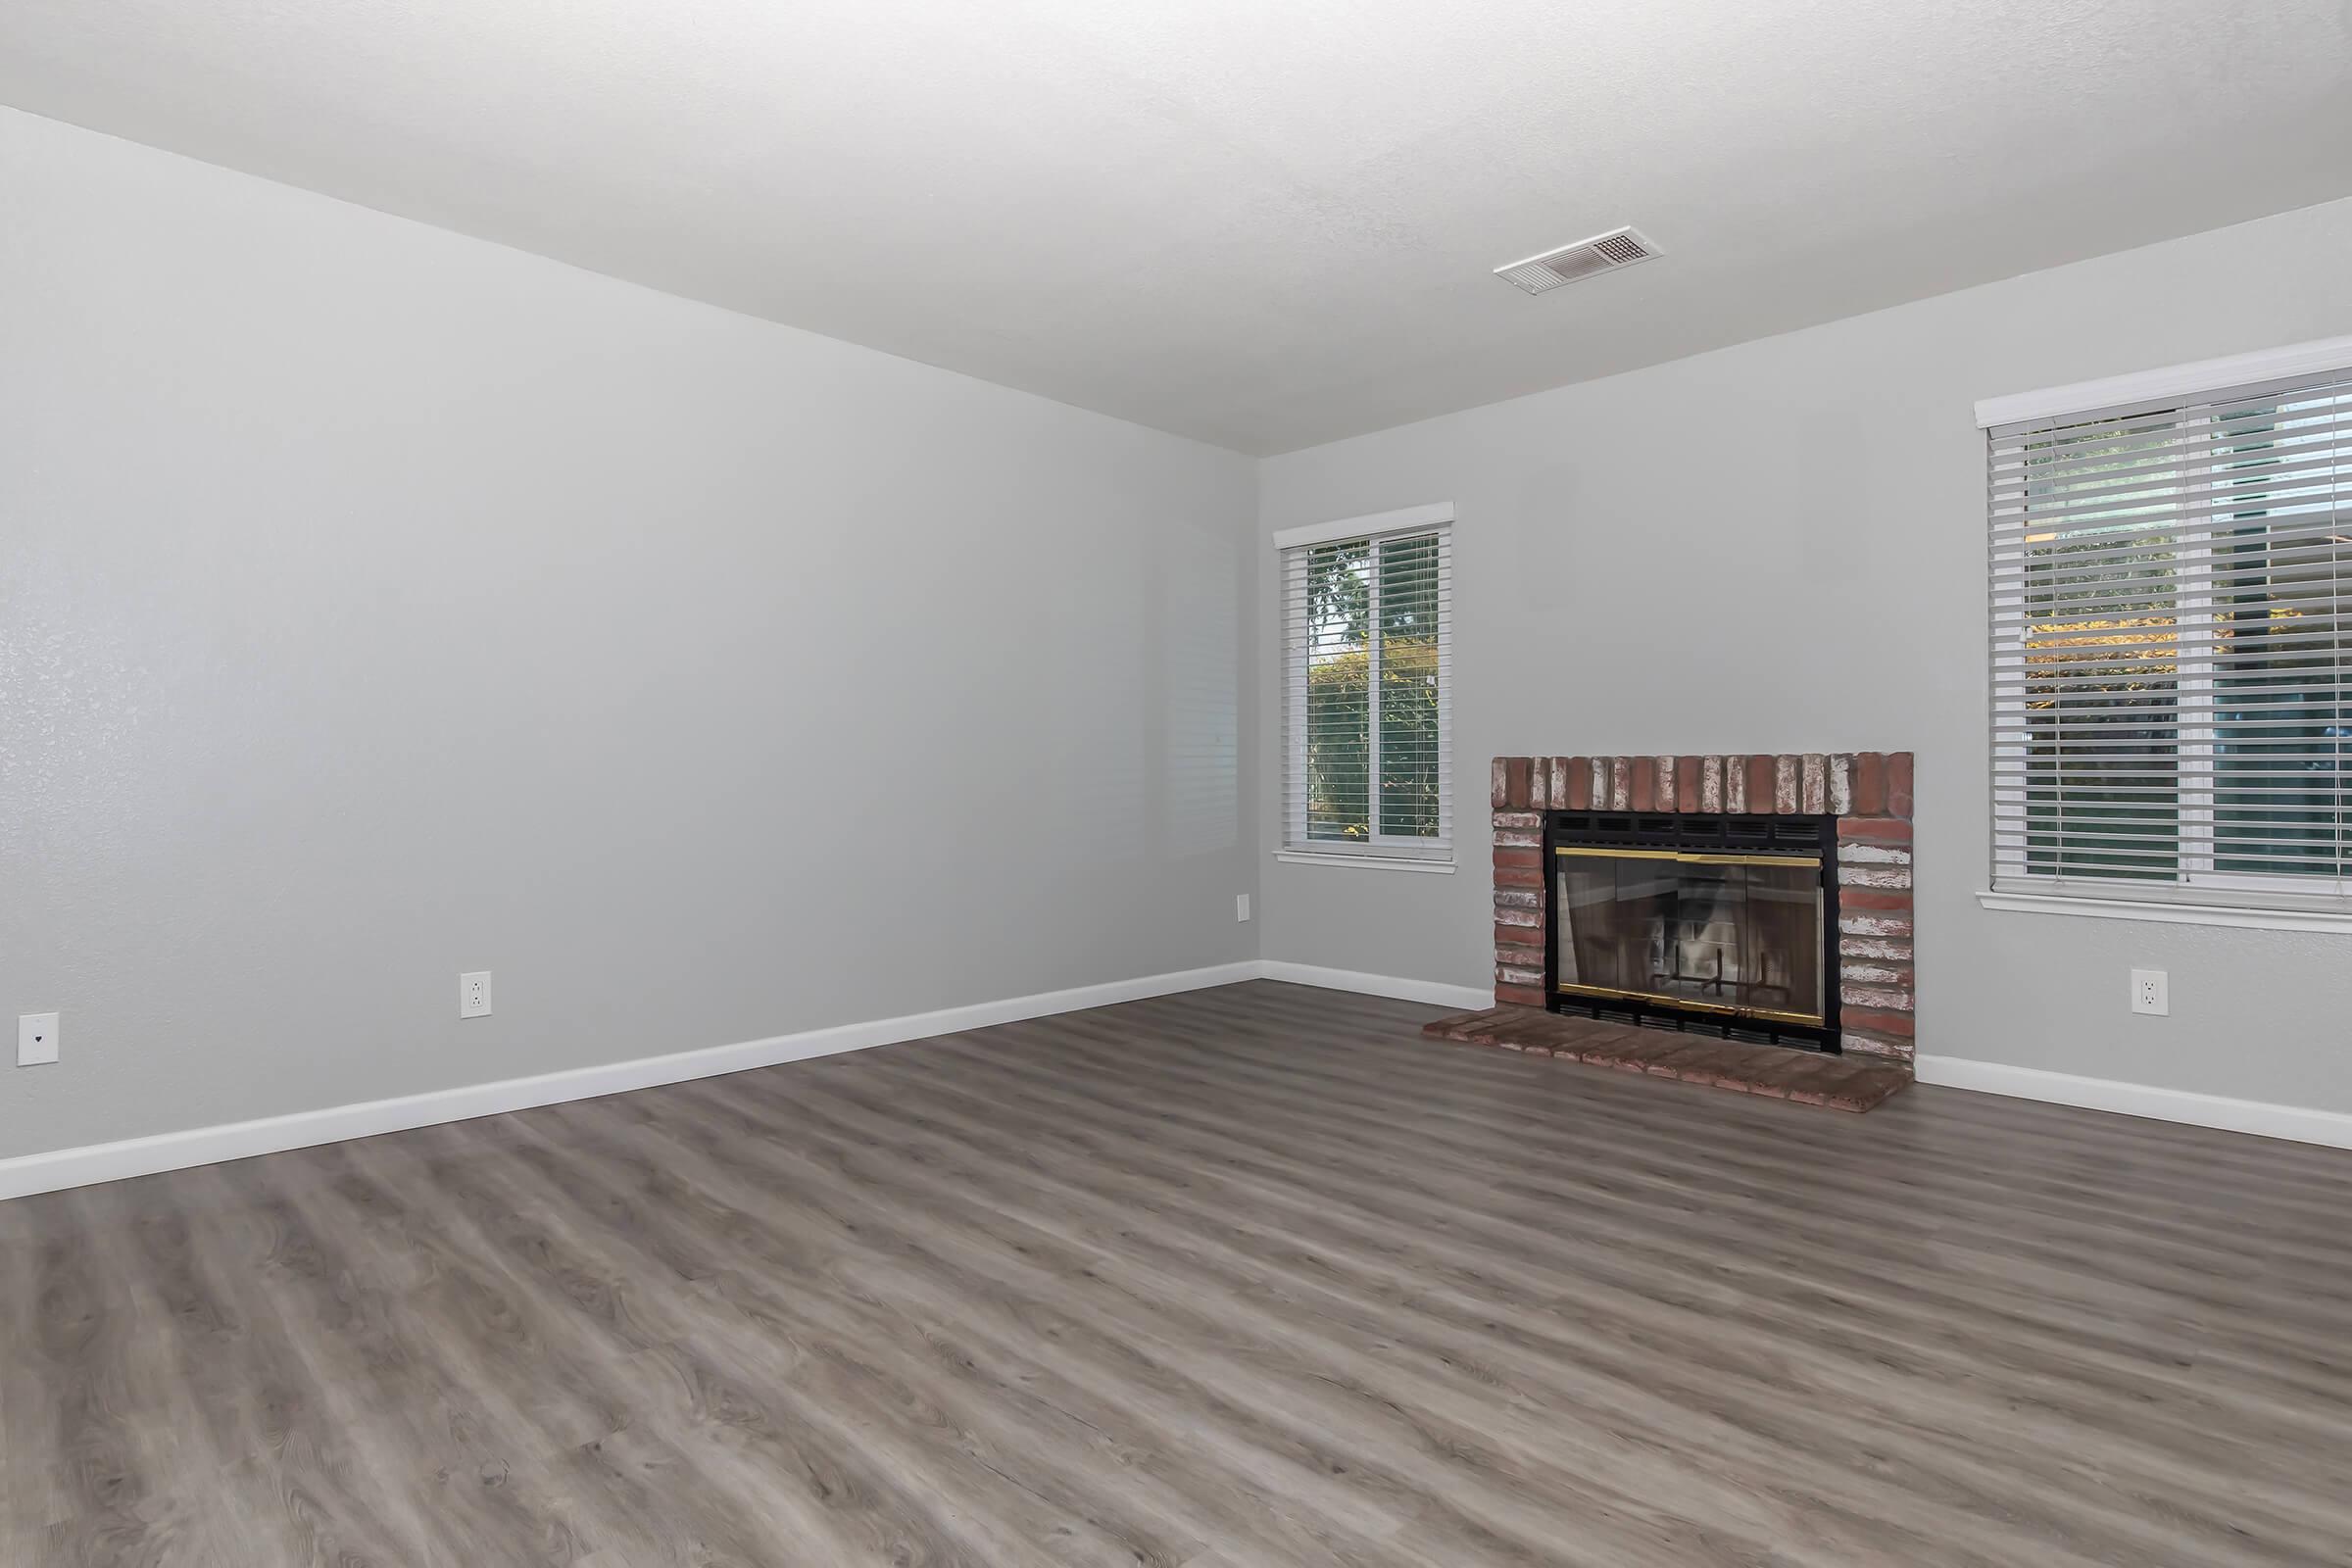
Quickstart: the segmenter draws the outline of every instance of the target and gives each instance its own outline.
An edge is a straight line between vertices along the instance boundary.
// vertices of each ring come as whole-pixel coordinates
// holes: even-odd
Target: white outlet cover
[[[1247,922],[1251,919],[1250,895],[1244,893],[1236,896],[1236,922]]]
[[[2132,973],[2131,1004],[2132,1012],[2150,1015],[2169,1016],[2169,984],[2167,971],[2135,968]]]
[[[59,1059],[59,1039],[60,1013],[50,1013],[20,1015],[18,1066],[26,1066],[53,1063]]]
[[[480,971],[461,974],[460,981],[460,1018],[486,1016],[492,1012],[491,971]]]

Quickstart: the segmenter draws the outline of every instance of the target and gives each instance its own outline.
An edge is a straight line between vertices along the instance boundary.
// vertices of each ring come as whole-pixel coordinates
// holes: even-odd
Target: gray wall
[[[1256,866],[1247,792],[1253,465],[1232,454],[12,112],[0,113],[0,1015],[63,1008],[63,1062],[0,1072],[0,1156],[614,1060],[1252,956],[1255,930],[1232,919]],[[495,971],[496,1015],[459,1023],[456,974]]]
[[[1446,876],[1268,863],[1261,900],[1265,957],[1468,985],[1490,985],[1490,868],[1480,839],[1490,756],[1913,749],[1918,755],[1920,1044],[1924,1052],[2329,1109],[2352,1110],[2352,939],[1984,911],[1972,896],[1987,882],[1984,448],[1971,412],[1977,398],[2352,331],[2352,202],[2342,202],[2007,281],[1708,355],[1268,460],[1261,468],[1261,526],[1271,529],[1439,500],[1456,501],[1455,754],[1464,848],[1460,872]],[[2171,1017],[2132,1016],[2126,972],[2135,965],[2171,971]],[[1259,670],[1261,748],[1276,757],[1279,673],[1271,657]],[[1259,637],[1275,648],[1273,551],[1261,540]],[[1265,846],[1279,835],[1275,768],[1256,779]]]
[[[1220,451],[4,110],[0,115],[0,1013],[63,1008],[65,1060],[0,1074],[0,1156],[479,1082],[1252,956],[1485,986],[1487,862],[1474,843],[1454,877],[1272,864],[1275,728],[1271,553],[1258,529],[1447,498],[1459,503],[1456,746],[1466,830],[1494,752],[1903,748],[1920,753],[1923,1049],[2104,1077],[2352,1110],[2352,940],[1984,912],[1971,896],[1985,878],[1981,458],[1973,398],[2352,329],[2352,202],[2154,247],[1253,465]],[[2169,968],[2173,1017],[2128,1015],[2125,969]],[[459,1023],[455,974],[494,969],[497,1015]],[[1233,923],[1232,894],[1257,888],[1260,924]]]

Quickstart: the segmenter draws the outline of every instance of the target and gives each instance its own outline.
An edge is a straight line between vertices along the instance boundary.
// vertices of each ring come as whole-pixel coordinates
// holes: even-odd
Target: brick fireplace
[[[1822,956],[1826,982],[1835,999],[1836,1038],[1845,1053],[1910,1065],[1915,1035],[1911,753],[1495,758],[1492,777],[1496,1003],[1542,1007],[1554,999],[1546,993],[1548,906],[1555,876],[1544,850],[1547,812],[1608,812],[1655,830],[1687,826],[1669,819],[1703,816],[1768,829],[1773,817],[1822,819],[1824,838],[1833,842],[1834,928]]]

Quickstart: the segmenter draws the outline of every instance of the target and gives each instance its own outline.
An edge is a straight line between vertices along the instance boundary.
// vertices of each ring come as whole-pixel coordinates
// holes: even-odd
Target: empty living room
[[[0,1568],[2352,1568],[2352,4],[1239,0],[9,0],[0,6]]]

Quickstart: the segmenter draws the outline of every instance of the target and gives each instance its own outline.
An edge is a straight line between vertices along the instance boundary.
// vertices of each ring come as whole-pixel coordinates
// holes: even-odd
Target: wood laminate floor
[[[2195,1565],[2352,1563],[2352,1154],[1929,1089],[1859,1118],[1415,1037],[1435,1009],[1260,982],[666,1088],[0,1204],[0,1559],[11,1565],[585,1565],[1120,1564],[1198,1568],[1578,1565]]]

